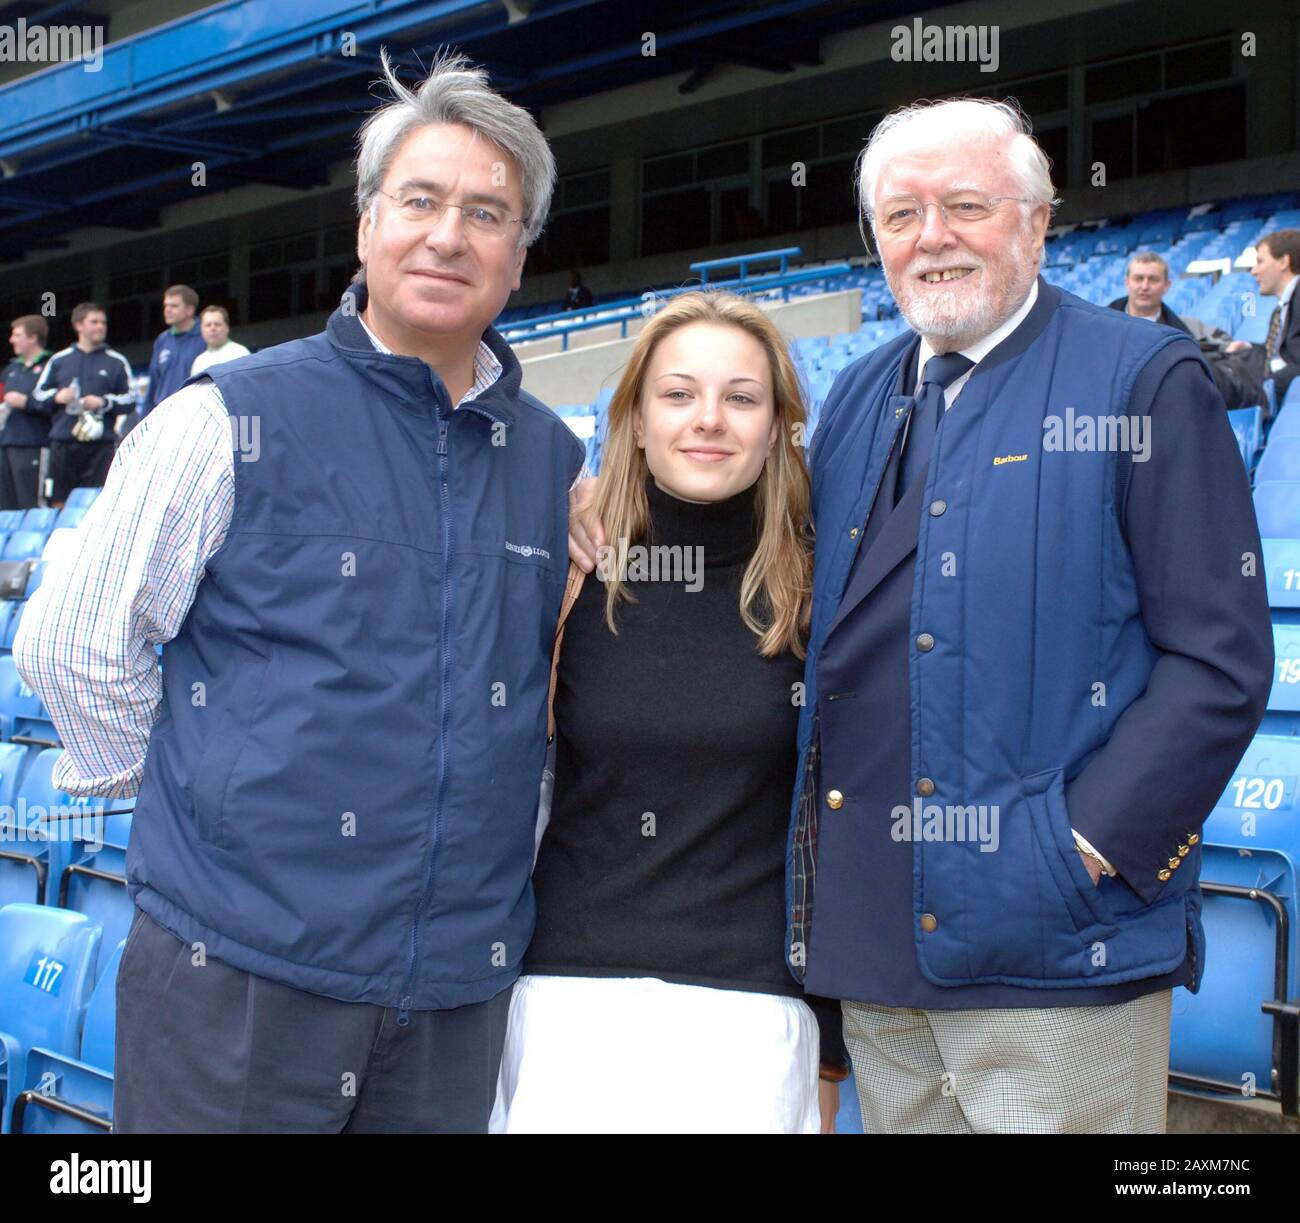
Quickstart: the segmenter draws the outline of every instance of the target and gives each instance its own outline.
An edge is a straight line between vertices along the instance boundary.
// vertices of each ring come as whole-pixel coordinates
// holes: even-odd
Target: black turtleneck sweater
[[[685,581],[629,581],[636,602],[618,605],[616,638],[605,624],[605,585],[589,574],[566,623],[555,698],[556,762],[553,807],[534,872],[538,917],[524,972],[601,977],[652,976],[677,983],[802,997],[784,962],[784,858],[796,761],[797,692],[804,666],[791,653],[765,659],[739,612],[742,577],[756,545],[755,486],[721,503],[694,504],[671,497],[650,480],[651,544],[703,549],[702,587],[692,592]],[[819,1008],[825,1061],[840,1061],[837,1033],[828,1037],[825,1008]]]

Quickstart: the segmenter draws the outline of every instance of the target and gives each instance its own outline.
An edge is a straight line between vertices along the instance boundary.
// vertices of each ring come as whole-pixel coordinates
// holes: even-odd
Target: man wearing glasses
[[[484,1131],[492,1105],[510,994],[534,919],[530,883],[551,648],[565,577],[566,495],[584,451],[562,421],[520,389],[520,365],[492,326],[547,215],[556,169],[547,143],[530,116],[491,91],[484,72],[449,56],[412,92],[384,68],[396,97],[366,119],[357,160],[358,250],[362,271],[321,334],[207,370],[162,404],[124,441],[103,494],[84,521],[80,549],[47,575],[15,647],[19,668],[46,701],[67,747],[55,783],[76,794],[138,796],[126,870],[137,910],[118,976],[115,1125],[119,1131]],[[153,646],[167,642],[160,682]]]
[[[1037,278],[1054,196],[1048,162],[1012,105],[963,99],[895,112],[876,129],[860,160],[858,189],[892,290],[912,330],[842,372],[828,398],[810,452],[818,548],[791,850],[789,962],[810,992],[839,998],[868,1131],[1163,1131],[1172,987],[1197,988],[1204,965],[1198,881],[1200,829],[1262,717],[1271,680],[1272,638],[1251,495],[1222,403],[1192,340],[1085,302]]]

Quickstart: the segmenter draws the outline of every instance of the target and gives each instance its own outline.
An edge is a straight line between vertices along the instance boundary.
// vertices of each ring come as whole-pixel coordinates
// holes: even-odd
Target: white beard
[[[915,272],[910,266],[904,270],[899,283],[886,272],[887,280],[904,317],[913,330],[930,340],[959,341],[958,348],[989,334],[1009,318],[1026,296],[1037,269],[1037,259],[1031,254],[1018,249],[1012,257],[1013,262],[1009,277],[1001,288],[989,282],[989,264],[976,265],[982,283],[977,295],[970,294],[969,290],[956,287],[934,291],[924,291],[916,289]]]

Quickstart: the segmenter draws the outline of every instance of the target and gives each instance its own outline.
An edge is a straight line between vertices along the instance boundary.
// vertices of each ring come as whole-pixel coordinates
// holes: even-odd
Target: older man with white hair
[[[860,201],[899,307],[913,330],[847,368],[831,388],[810,453],[817,538],[814,602],[790,853],[788,962],[810,992],[843,999],[845,1030],[868,1131],[1152,1132],[1163,1129],[1172,987],[1197,988],[1204,965],[1198,880],[1200,828],[1262,717],[1271,678],[1272,638],[1250,491],[1222,405],[1195,346],[1186,336],[1086,303],[1037,277],[1054,195],[1047,161],[1013,105],[962,100],[904,108],[878,125],[859,163]]]
[[[521,367],[493,327],[546,217],[556,172],[547,142],[529,114],[490,90],[485,72],[445,56],[414,91],[386,71],[394,96],[364,122],[357,165],[358,253],[363,271],[320,334],[210,368],[158,407],[124,442],[103,494],[86,517],[77,554],[54,567],[29,607],[15,650],[19,668],[46,701],[67,747],[54,781],[74,794],[138,796],[127,859],[128,887],[137,909],[118,975],[115,1128],[122,1131],[482,1132],[492,1107],[510,996],[535,917],[530,883],[551,648],[565,577],[566,493],[582,462],[583,448],[555,415],[521,390]],[[154,645],[166,641],[160,684]]]

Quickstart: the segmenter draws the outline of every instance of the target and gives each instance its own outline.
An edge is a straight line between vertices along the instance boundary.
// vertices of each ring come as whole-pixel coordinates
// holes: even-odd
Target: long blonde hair
[[[741,582],[740,610],[743,621],[759,638],[759,654],[770,658],[788,650],[802,659],[811,613],[812,555],[809,521],[810,483],[802,451],[806,412],[801,387],[784,339],[769,318],[753,303],[725,291],[692,291],[672,299],[641,331],[608,408],[607,431],[594,507],[608,541],[640,542],[646,538],[652,525],[645,485],[649,470],[643,450],[638,445],[634,427],[650,361],[659,343],[674,331],[697,322],[741,328],[761,345],[767,355],[773,384],[777,438],[760,474],[755,502],[759,541]],[[616,635],[615,608],[619,601],[636,601],[625,585],[621,566],[612,566],[606,576],[606,624]]]

